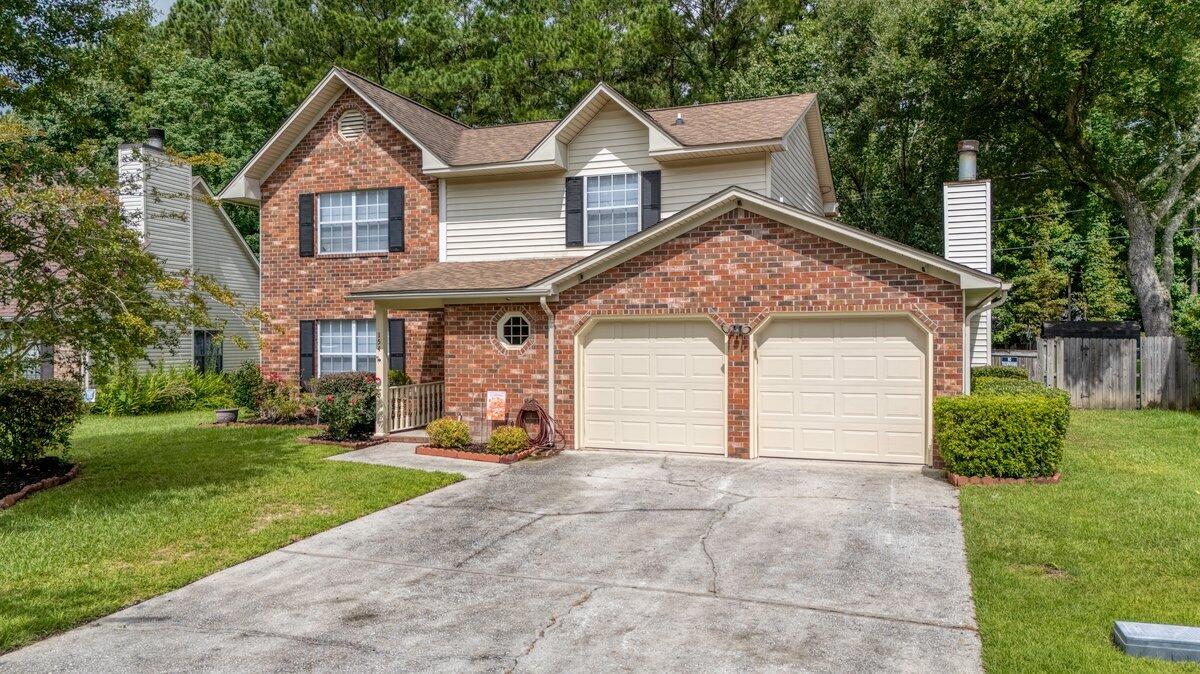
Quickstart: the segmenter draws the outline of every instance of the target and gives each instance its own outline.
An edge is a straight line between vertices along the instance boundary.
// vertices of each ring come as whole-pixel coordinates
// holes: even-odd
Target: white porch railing
[[[443,415],[444,382],[439,381],[395,387],[389,387],[389,399],[391,403],[391,419],[390,427],[392,431],[405,430],[422,427]]]

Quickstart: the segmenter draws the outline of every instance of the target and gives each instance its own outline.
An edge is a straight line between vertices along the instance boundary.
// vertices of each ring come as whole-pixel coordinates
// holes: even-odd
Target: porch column
[[[388,359],[387,347],[388,329],[388,311],[381,301],[375,301],[376,356],[376,375],[379,381],[379,390],[377,396],[376,423],[375,435],[385,435],[390,432],[389,406]]]

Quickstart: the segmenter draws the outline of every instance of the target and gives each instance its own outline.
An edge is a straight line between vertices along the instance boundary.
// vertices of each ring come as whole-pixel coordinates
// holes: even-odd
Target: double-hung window
[[[386,189],[319,194],[318,223],[319,252],[323,254],[334,253],[384,252],[388,251],[388,194]]]
[[[318,325],[318,376],[339,372],[352,371],[375,372],[376,334],[374,320],[321,320]]]
[[[640,229],[639,206],[639,177],[637,173],[612,175],[587,176],[584,203],[586,244],[605,244],[615,242],[637,233]]]

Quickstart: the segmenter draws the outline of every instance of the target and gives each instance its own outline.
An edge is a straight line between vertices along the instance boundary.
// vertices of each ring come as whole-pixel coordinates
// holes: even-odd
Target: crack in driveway
[[[583,592],[577,599],[572,602],[565,612],[560,615],[556,614],[551,615],[547,624],[541,628],[523,651],[513,661],[512,665],[506,670],[506,674],[512,674],[519,665],[521,660],[528,656],[545,636],[548,631],[558,625],[580,607],[589,601],[596,592],[600,590],[602,586],[597,586]]]

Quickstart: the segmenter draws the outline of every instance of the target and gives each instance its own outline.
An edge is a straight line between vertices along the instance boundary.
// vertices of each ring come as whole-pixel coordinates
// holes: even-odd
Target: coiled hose
[[[558,431],[557,424],[542,405],[535,398],[528,398],[524,402],[519,414],[519,420],[521,425],[530,436],[531,445],[538,454],[550,454],[560,450],[565,437]],[[536,424],[536,432],[530,428]]]

